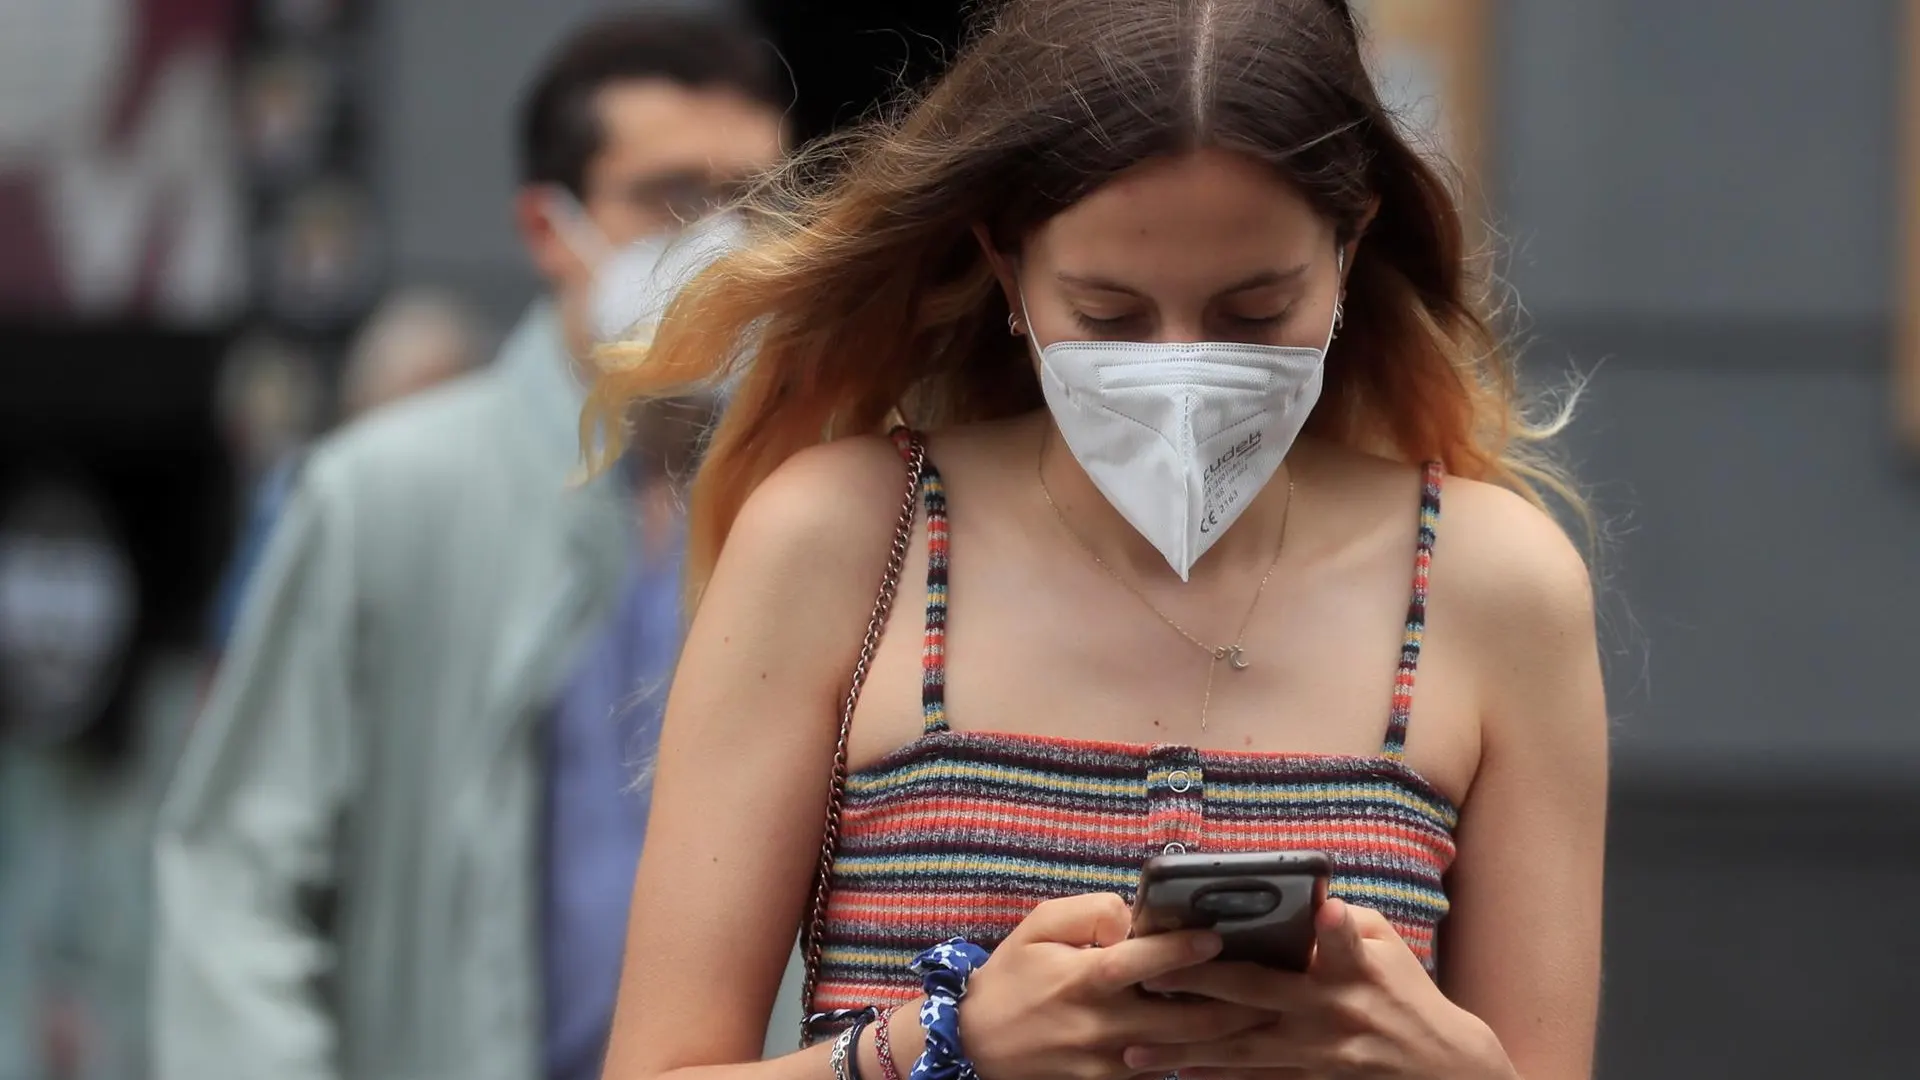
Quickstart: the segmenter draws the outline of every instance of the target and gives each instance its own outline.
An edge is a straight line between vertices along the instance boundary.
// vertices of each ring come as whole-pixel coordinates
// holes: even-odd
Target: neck
[[[1135,582],[1166,582],[1179,586],[1179,578],[1164,556],[1109,503],[1071,453],[1049,415],[1042,411],[1038,417],[1036,440],[1039,478],[1067,526],[1100,560]],[[1234,523],[1192,567],[1189,586],[1224,579],[1238,580],[1250,572],[1261,573],[1272,564],[1281,542],[1289,510],[1293,455],[1289,457]]]

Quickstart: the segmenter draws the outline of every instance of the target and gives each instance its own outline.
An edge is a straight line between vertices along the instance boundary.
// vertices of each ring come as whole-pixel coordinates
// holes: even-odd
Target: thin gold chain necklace
[[[1200,728],[1206,730],[1215,673],[1223,661],[1233,671],[1244,671],[1251,666],[1245,651],[1244,640],[1248,627],[1284,550],[1295,492],[1295,483],[1289,471],[1288,493],[1274,555],[1255,591],[1232,644],[1211,646],[1197,638],[1153,603],[1143,592],[1106,562],[1069,522],[1053,497],[1044,475],[1045,452],[1049,440],[1044,432],[1040,444],[1036,473],[1043,496],[1063,529],[1092,561],[1179,635],[1207,655],[1210,660],[1200,717]]]

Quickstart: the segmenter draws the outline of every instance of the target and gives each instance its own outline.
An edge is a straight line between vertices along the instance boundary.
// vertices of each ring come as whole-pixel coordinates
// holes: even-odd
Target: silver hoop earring
[[[1023,332],[1018,313],[1010,313],[1007,320],[1009,333],[1014,336],[1022,336]]]
[[[1334,318],[1334,328],[1336,332],[1343,328],[1345,319],[1344,308],[1344,299],[1336,300],[1336,308]]]

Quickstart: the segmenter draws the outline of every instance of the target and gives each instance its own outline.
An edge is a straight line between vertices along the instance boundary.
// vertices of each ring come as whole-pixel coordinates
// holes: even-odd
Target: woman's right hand
[[[1130,914],[1127,905],[1114,894],[1092,894],[1048,901],[1035,908],[971,978],[960,1012],[962,1046],[983,1080],[1117,1080],[1137,1074],[1121,1058],[1127,1046],[1207,1042],[1272,1022],[1272,1015],[1249,1007],[1208,1000],[1174,1000],[1141,993],[1139,983],[1213,959],[1222,947],[1217,935],[1207,931],[1184,931],[1129,939]]]

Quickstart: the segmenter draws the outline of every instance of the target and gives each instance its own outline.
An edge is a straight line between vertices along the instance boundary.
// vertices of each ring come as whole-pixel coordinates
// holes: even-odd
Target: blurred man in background
[[[720,16],[647,12],[618,16],[579,31],[540,75],[523,109],[517,225],[552,295],[528,312],[491,368],[377,413],[311,451],[249,592],[207,710],[196,727],[159,825],[155,1056],[160,1080],[402,1078],[586,1080],[598,1074],[646,805],[634,782],[657,725],[658,697],[636,710],[634,696],[665,680],[677,651],[680,614],[673,528],[642,521],[654,543],[637,544],[635,520],[665,467],[642,456],[577,490],[580,365],[596,338],[595,276],[601,259],[701,217],[781,155],[783,89],[772,50]]]

